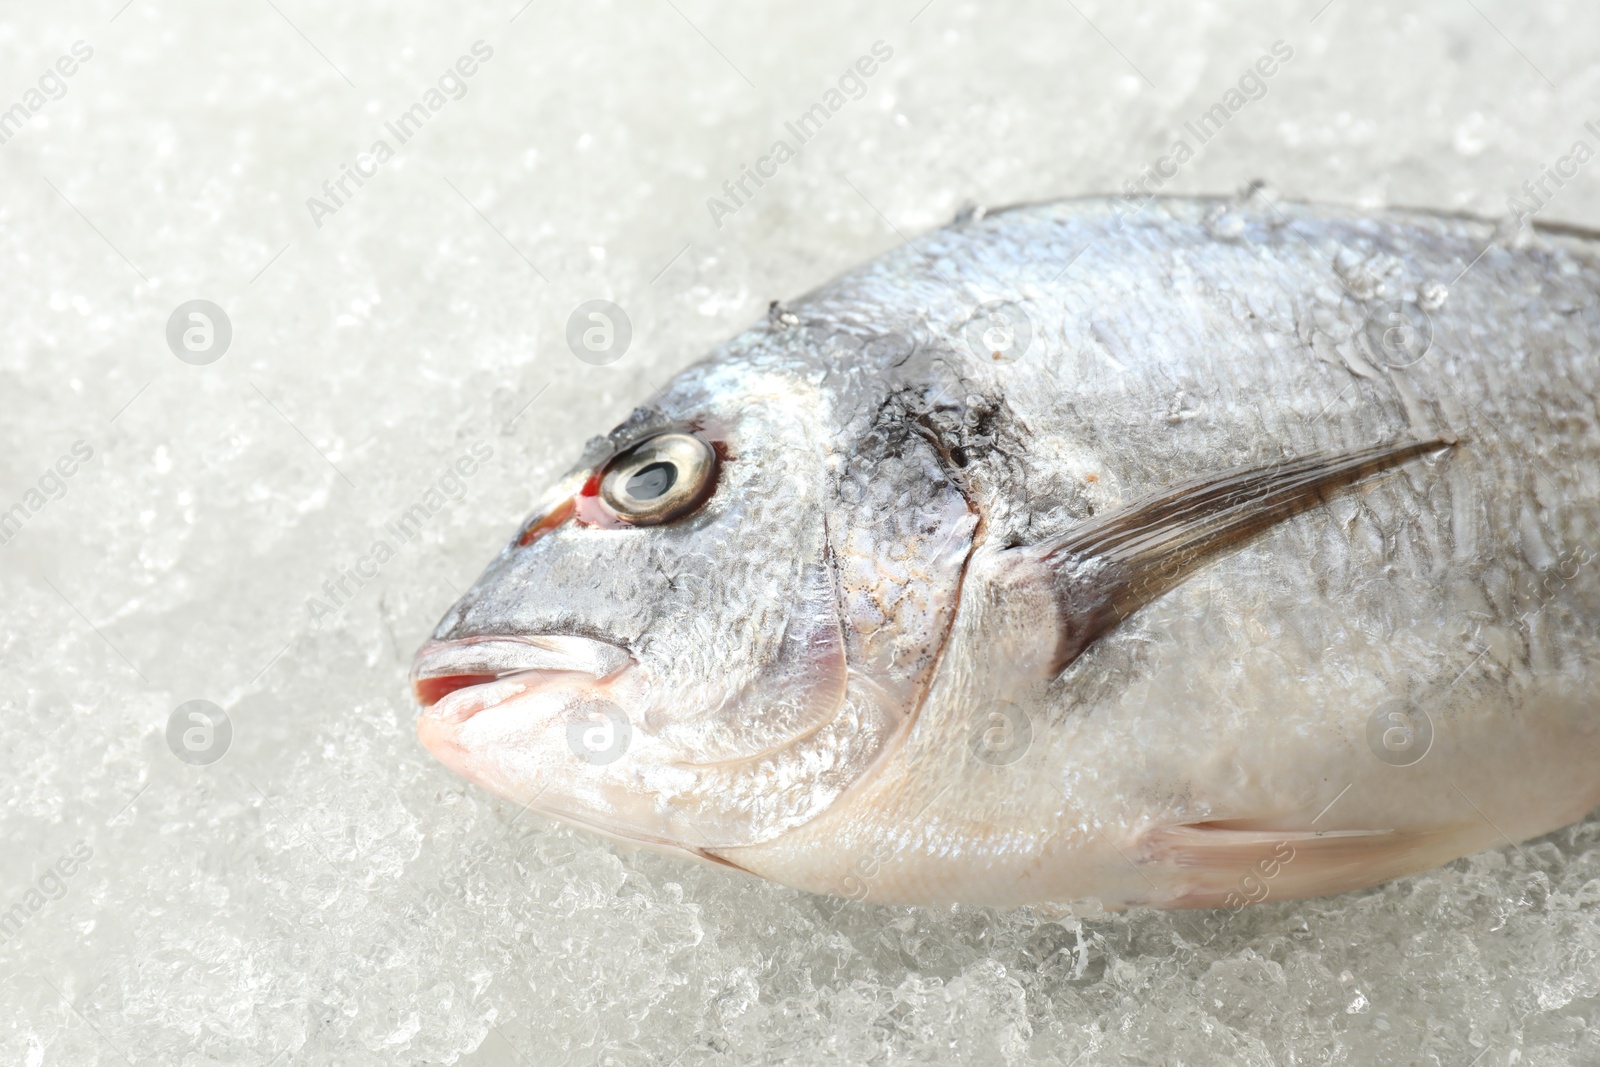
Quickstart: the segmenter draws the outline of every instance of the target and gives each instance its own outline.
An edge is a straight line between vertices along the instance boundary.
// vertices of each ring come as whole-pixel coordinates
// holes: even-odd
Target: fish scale
[[[1600,255],[1585,234],[1505,233],[1472,218],[1270,203],[1259,191],[1232,200],[1073,200],[970,214],[785,305],[677,378],[579,462],[575,475],[609,469],[674,418],[726,450],[713,491],[693,512],[641,529],[588,529],[571,519],[531,546],[510,545],[419,653],[418,679],[447,677],[463,646],[492,638],[580,632],[630,650],[631,666],[602,678],[539,671],[524,691],[456,723],[430,706],[418,726],[425,742],[457,771],[541,810],[614,836],[824,893],[885,901],[1008,905],[1096,898],[1107,906],[1225,906],[1353,889],[1556,828],[1600,804],[1600,718],[1595,699],[1600,616]],[[693,721],[695,730],[635,729],[626,752],[600,769],[572,759],[561,725],[598,692],[636,723]],[[782,638],[829,609],[818,592],[796,595],[792,575],[833,573],[842,644]],[[795,686],[812,671],[836,682],[833,713],[762,686]],[[650,576],[665,560],[700,579],[664,586]]]

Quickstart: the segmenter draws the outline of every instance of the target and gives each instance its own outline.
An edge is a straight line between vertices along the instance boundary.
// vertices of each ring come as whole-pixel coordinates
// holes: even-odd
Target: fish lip
[[[628,650],[617,643],[567,634],[539,635],[489,635],[450,640],[430,640],[418,650],[409,676],[416,703],[429,710],[454,691],[497,682],[512,676],[574,673],[597,681],[609,678],[637,662]]]

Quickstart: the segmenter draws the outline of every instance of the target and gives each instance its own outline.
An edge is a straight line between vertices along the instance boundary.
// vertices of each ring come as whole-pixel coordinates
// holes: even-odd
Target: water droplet
[[[1206,230],[1214,237],[1222,240],[1233,240],[1245,232],[1246,220],[1239,214],[1225,210],[1211,212],[1205,219]]]
[[[1342,246],[1335,255],[1333,264],[1346,289],[1355,299],[1363,301],[1374,299],[1380,294],[1382,280],[1371,267],[1367,259],[1354,249]]]

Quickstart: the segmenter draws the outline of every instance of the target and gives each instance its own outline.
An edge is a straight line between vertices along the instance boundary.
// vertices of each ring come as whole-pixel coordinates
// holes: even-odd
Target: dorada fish
[[[1506,234],[1473,219],[1276,205],[1255,194],[1241,200],[1073,201],[970,214],[783,307],[688,370],[584,452],[417,654],[420,738],[443,763],[497,794],[574,825],[827,894],[889,902],[1010,905],[1096,898],[1107,906],[1209,907],[1330,893],[1369,885],[1563,826],[1600,803],[1600,587],[1594,559],[1600,510],[1600,257],[1580,233]]]

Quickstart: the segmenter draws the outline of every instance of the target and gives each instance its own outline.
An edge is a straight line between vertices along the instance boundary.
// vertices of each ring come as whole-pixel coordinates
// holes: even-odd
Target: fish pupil
[[[626,489],[629,495],[636,499],[647,500],[658,498],[669,490],[677,480],[677,468],[673,463],[663,461],[649,464],[630,476],[626,483]]]

